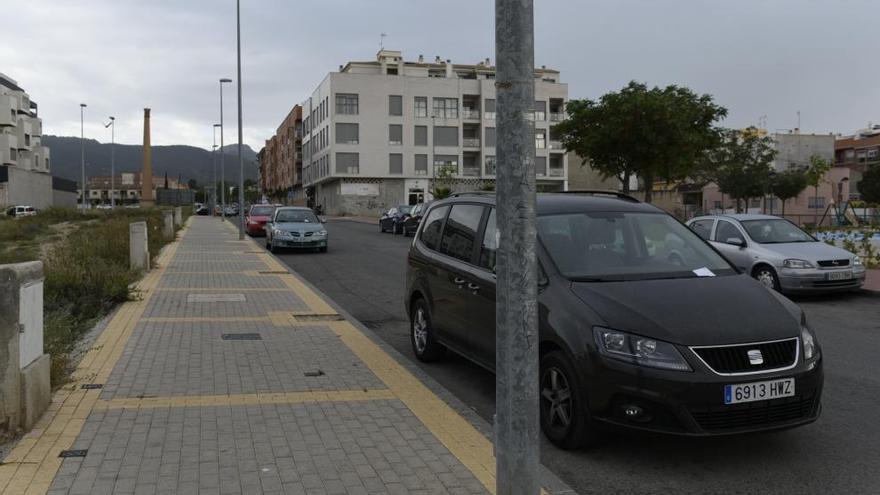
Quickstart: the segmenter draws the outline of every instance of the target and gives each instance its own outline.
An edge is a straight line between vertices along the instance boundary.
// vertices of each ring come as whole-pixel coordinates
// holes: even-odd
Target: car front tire
[[[583,391],[573,367],[566,355],[560,349],[548,353],[542,357],[540,365],[540,420],[542,431],[553,444],[562,449],[571,450],[590,444],[596,439],[596,434],[590,420]]]
[[[433,362],[442,358],[446,352],[446,347],[435,340],[432,327],[430,311],[427,304],[424,299],[419,298],[413,304],[410,320],[410,326],[411,342],[414,353],[419,360],[425,362]]]
[[[753,274],[754,278],[760,282],[766,287],[779,292],[781,288],[778,277],[774,269],[767,265],[761,265],[755,269]]]

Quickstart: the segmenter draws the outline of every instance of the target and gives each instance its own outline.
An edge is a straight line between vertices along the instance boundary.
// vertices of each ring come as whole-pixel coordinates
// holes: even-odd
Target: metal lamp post
[[[111,127],[111,158],[110,181],[110,193],[111,209],[115,208],[115,116],[110,116],[109,121],[104,128]]]
[[[243,134],[242,123],[242,87],[241,64],[241,45],[240,22],[240,0],[236,0],[237,26],[237,80],[238,120],[238,156],[240,172],[239,179],[239,192],[238,196],[239,210],[239,240],[244,239],[244,194],[243,185],[244,181],[243,176],[242,139]]]
[[[219,80],[220,86],[220,158],[221,180],[221,220],[225,220],[225,177],[224,154],[223,145],[224,147],[223,108],[223,83],[232,83],[232,80],[228,78],[222,78]]]
[[[80,103],[81,113],[81,182],[82,201],[81,202],[82,212],[85,213],[86,207],[86,193],[85,170],[84,147],[84,109],[88,106],[84,103]]]
[[[211,215],[213,215],[217,204],[217,162],[216,158],[217,144],[217,137],[216,132],[219,127],[220,129],[220,124],[213,124],[213,137],[214,137],[212,149],[212,157],[213,175],[210,205],[211,211]]]

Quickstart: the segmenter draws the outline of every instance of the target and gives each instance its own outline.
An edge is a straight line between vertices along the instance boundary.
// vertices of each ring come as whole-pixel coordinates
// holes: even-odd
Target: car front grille
[[[690,411],[697,424],[704,430],[712,432],[731,431],[761,427],[765,427],[794,422],[810,417],[813,413],[815,405],[815,396],[795,397],[727,406],[719,406],[707,409],[695,410]]]
[[[820,267],[826,268],[847,267],[850,263],[850,259],[840,259],[836,260],[823,260],[817,262]]]
[[[793,365],[797,357],[797,350],[798,338],[793,338],[786,340],[761,343],[714,347],[692,347],[693,351],[702,359],[704,363],[717,373],[724,374],[749,373],[783,368]],[[760,364],[751,364],[748,352],[759,350],[764,361]]]

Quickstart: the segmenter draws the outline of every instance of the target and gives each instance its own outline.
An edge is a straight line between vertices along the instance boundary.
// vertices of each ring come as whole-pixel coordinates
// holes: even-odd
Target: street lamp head
[[[83,108],[87,107],[88,106],[84,103],[82,103],[79,105]]]
[[[221,84],[224,83],[231,83],[232,81],[231,79],[227,78],[222,78],[219,80]]]
[[[222,125],[218,123],[213,125],[216,129],[217,128],[222,127],[220,126]]]
[[[113,116],[109,116],[109,120],[112,122],[115,121],[115,117]]]

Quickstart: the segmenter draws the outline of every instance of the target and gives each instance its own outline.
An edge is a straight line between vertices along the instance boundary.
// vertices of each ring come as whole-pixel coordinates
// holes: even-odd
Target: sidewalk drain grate
[[[97,384],[92,383],[88,384],[83,384],[81,385],[81,389],[89,390],[94,389],[101,389],[103,388],[103,384]]]
[[[282,270],[265,270],[261,271],[258,271],[259,274],[264,275],[273,275],[288,274],[289,272]]]
[[[60,452],[58,457],[62,458],[83,457],[87,456],[88,449],[82,449],[78,450],[63,450]]]
[[[294,315],[294,319],[298,321],[304,322],[323,321],[341,321],[345,319],[337,314],[317,314],[315,315]]]
[[[221,337],[222,340],[234,341],[255,340],[262,340],[261,334],[257,333],[232,333],[230,334],[222,334]]]
[[[309,377],[317,377],[325,375],[325,374],[322,370],[318,369],[316,370],[308,371],[304,372],[304,376]]]

